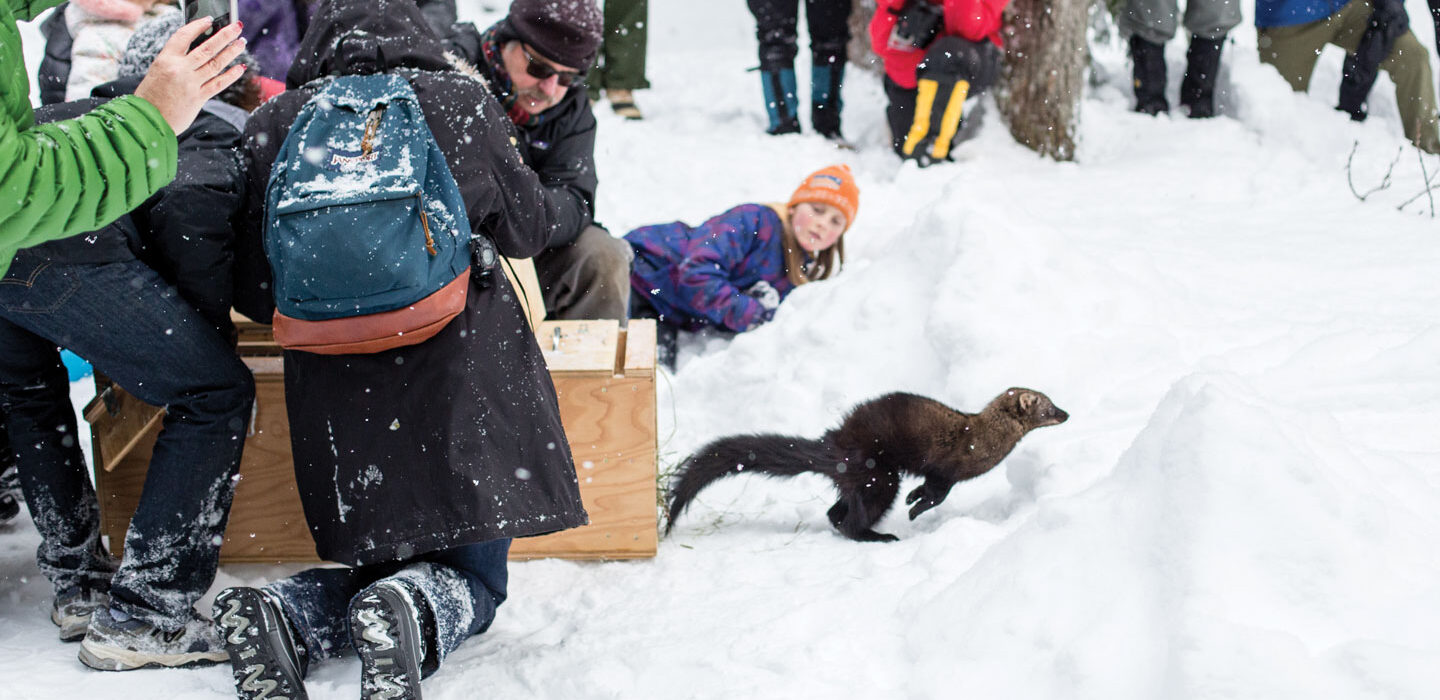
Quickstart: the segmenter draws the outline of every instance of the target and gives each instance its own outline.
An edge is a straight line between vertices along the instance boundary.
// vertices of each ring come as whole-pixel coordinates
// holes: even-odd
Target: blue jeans
[[[0,386],[25,497],[42,539],[38,554],[40,568],[59,591],[78,584],[111,591],[112,606],[170,632],[192,618],[193,605],[212,583],[254,396],[253,377],[226,339],[151,269],[135,260],[103,264],[58,264],[22,249],[0,284]],[[140,503],[130,525],[118,571],[100,544],[98,507],[79,442],[67,375],[56,345],[73,350],[137,398],[168,409],[153,452]]]
[[[367,588],[384,579],[400,579],[413,585],[422,595],[430,611],[431,619],[422,621],[427,651],[421,670],[426,677],[435,671],[446,656],[468,638],[486,631],[495,618],[497,608],[507,597],[509,539],[501,539],[424,554],[404,561],[349,568],[313,568],[265,586],[281,600],[287,617],[303,642],[311,660],[333,658],[352,650],[348,626],[350,602]]]

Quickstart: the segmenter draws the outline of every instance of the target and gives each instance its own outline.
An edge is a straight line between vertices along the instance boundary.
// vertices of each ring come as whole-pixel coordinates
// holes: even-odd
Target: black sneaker
[[[166,632],[137,618],[121,615],[106,606],[94,611],[78,655],[80,661],[90,668],[108,671],[123,671],[151,667],[189,667],[215,664],[226,660],[227,656],[210,621],[195,615],[176,631]]]
[[[0,524],[8,523],[19,515],[23,501],[23,494],[19,483],[18,470],[13,461],[0,456],[0,464],[7,465],[0,469]]]
[[[56,594],[52,605],[51,620],[59,629],[59,638],[65,642],[79,641],[86,635],[93,612],[98,609],[108,607],[109,598],[107,593],[76,584]]]
[[[268,591],[247,587],[231,587],[218,594],[213,604],[213,616],[231,664],[238,698],[247,700],[278,699],[302,700],[308,697],[303,684],[307,665],[303,645],[297,642],[278,600]]]
[[[363,591],[351,602],[349,613],[352,640],[362,665],[362,697],[392,700],[420,700],[420,667],[424,652],[417,596],[408,585],[396,580],[382,580]]]

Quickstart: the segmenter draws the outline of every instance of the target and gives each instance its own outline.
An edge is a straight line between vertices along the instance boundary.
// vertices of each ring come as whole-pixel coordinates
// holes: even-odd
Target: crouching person
[[[785,204],[741,204],[693,228],[680,221],[637,228],[624,236],[636,253],[631,276],[630,317],[658,319],[658,359],[668,367],[674,368],[678,329],[695,330],[710,327],[732,332],[748,331],[772,319],[782,300],[799,285],[828,278],[843,265],[842,236],[854,220],[859,205],[859,190],[847,166],[831,166],[809,174]]]
[[[474,72],[456,71],[413,0],[330,0],[319,5],[287,80],[294,88],[263,105],[248,123],[246,145],[252,189],[239,244],[242,269],[236,307],[251,318],[271,320],[284,351],[285,389],[297,485],[319,556],[350,568],[313,569],[265,586],[228,588],[215,598],[214,614],[230,655],[239,698],[305,697],[303,680],[311,663],[353,651],[360,657],[364,697],[416,698],[421,684],[461,642],[487,629],[506,596],[506,561],[510,538],[560,531],[587,522],[550,375],[515,292],[496,265],[497,256],[530,257],[547,246],[561,207],[517,152],[508,115]],[[462,299],[451,318],[378,346],[304,344],[333,320],[349,332],[385,313],[330,317],[310,326],[299,316],[320,293],[335,293],[341,307],[354,306],[353,290],[404,261],[439,261]],[[371,245],[342,242],[394,230],[404,245],[382,251],[384,266],[373,259]],[[439,292],[397,307],[400,317],[431,302]],[[339,239],[327,255],[308,255]]]
[[[948,159],[963,118],[964,101],[991,87],[998,76],[1001,58],[1001,15],[1009,0],[880,0],[870,25],[872,48],[885,64],[884,88],[889,101],[887,116],[892,135],[892,147],[902,158],[915,160],[921,167]]]
[[[1326,44],[1334,44],[1353,54],[1359,49],[1368,27],[1376,20],[1374,7],[1369,0],[1337,0],[1330,2],[1307,0],[1257,0],[1255,22],[1258,32],[1259,60],[1275,66],[1295,92],[1307,91],[1320,53]],[[1390,42],[1390,51],[1377,66],[1388,73],[1395,85],[1396,99],[1404,134],[1416,146],[1427,153],[1440,153],[1440,117],[1437,113],[1437,99],[1428,52],[1408,27]],[[1344,107],[1353,115],[1360,107],[1352,102]]]
[[[236,355],[228,335],[230,218],[242,202],[243,177],[238,150],[244,118],[244,80],[201,108],[199,116],[179,134],[176,178],[129,214],[95,232],[19,250],[0,284],[0,383],[22,488],[41,538],[38,565],[56,589],[51,617],[64,641],[82,640],[78,656],[85,665],[102,670],[211,664],[227,659],[212,626],[192,607],[213,582],[254,394],[252,375]],[[138,399],[167,408],[138,507],[130,523],[118,569],[101,542],[98,506],[80,446],[69,381],[57,347],[70,348]],[[126,49],[117,80],[97,86],[94,98],[42,107],[36,121],[51,122],[131,102],[153,60],[181,24],[178,11],[138,28]],[[106,178],[124,182],[126,172],[113,156],[96,159]],[[129,128],[148,139],[176,139],[132,119]],[[178,54],[199,33],[199,26],[170,42]],[[85,180],[85,191],[71,200],[95,196],[96,181]]]

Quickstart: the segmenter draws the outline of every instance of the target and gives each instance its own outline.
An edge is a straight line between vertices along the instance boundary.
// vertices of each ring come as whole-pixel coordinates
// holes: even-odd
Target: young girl
[[[746,331],[771,319],[781,300],[799,285],[830,277],[843,263],[842,235],[854,220],[860,194],[848,166],[827,167],[808,175],[786,204],[742,204],[693,228],[681,222],[641,227],[624,236],[635,252],[631,276],[631,318],[659,318],[663,345],[672,345],[675,328],[693,330],[712,326],[735,332]]]

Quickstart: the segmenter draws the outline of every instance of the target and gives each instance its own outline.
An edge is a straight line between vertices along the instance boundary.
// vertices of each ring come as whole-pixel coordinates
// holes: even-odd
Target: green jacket
[[[0,276],[4,275],[18,249],[100,228],[139,205],[176,176],[177,138],[154,105],[131,95],[111,101],[76,119],[35,127],[17,21],[29,19],[62,0],[0,0]]]

